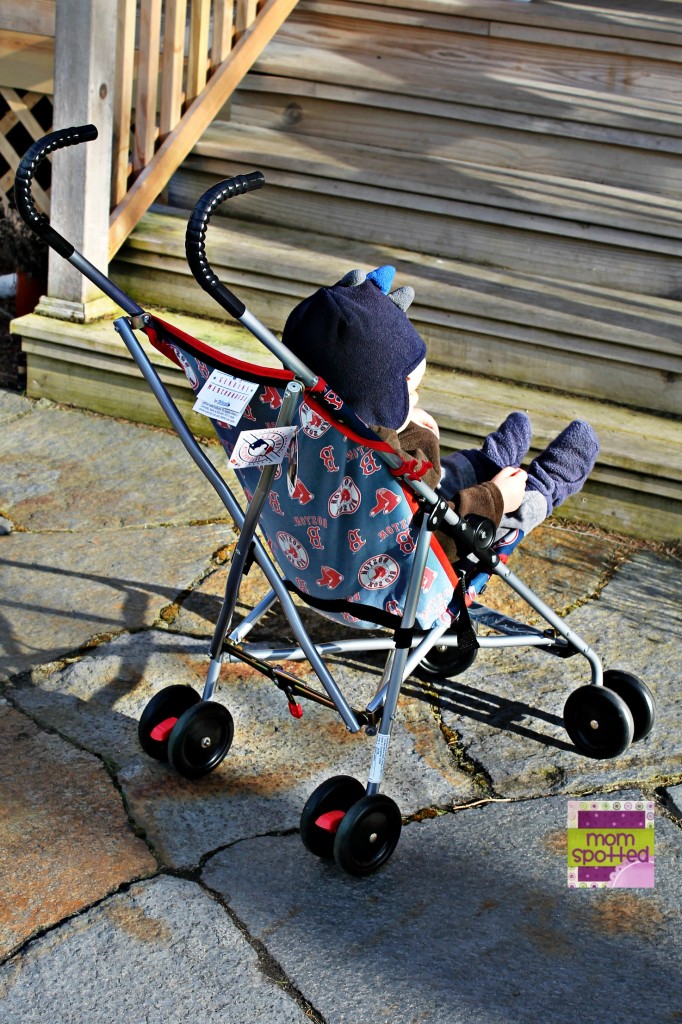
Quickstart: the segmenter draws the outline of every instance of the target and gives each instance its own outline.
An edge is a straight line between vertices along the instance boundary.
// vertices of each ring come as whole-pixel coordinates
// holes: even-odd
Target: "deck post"
[[[107,0],[60,0],[56,7],[55,46],[54,124],[56,128],[94,123],[100,134],[96,141],[59,151],[53,155],[50,223],[102,272],[107,274],[112,146],[112,119],[116,48],[117,4]],[[48,294],[40,300],[36,313],[77,322],[86,322],[104,314],[112,306],[99,290],[62,258],[50,252]]]

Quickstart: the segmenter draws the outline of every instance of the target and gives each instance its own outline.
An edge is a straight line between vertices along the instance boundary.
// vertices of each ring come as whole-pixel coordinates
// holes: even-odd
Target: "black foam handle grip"
[[[36,209],[31,190],[33,178],[40,163],[49,155],[56,150],[96,139],[98,135],[97,128],[92,124],[58,130],[48,134],[34,143],[21,160],[15,178],[14,194],[17,209],[23,219],[35,233],[42,237],[60,255],[66,259],[70,258],[74,252],[74,246],[50,226],[48,218]]]
[[[210,220],[218,206],[231,197],[264,187],[265,179],[261,171],[255,171],[248,174],[236,176],[222,181],[208,189],[196,204],[188,221],[185,244],[187,262],[199,285],[233,316],[238,319],[244,314],[246,307],[229,289],[222,284],[208,262],[205,249],[205,238]]]

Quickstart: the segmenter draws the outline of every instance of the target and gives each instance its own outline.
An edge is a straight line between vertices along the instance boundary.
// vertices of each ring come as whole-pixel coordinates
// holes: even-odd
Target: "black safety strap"
[[[460,611],[454,627],[454,631],[457,637],[458,645],[457,643],[458,650],[466,653],[479,648],[477,637],[469,613],[465,599],[466,591],[465,572],[461,570],[456,570],[459,582],[457,589],[459,591],[460,603]]]

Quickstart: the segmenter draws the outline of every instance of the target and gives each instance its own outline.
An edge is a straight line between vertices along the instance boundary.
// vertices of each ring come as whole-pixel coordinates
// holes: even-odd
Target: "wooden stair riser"
[[[267,200],[250,213],[254,221],[342,237],[352,242],[375,242],[380,246],[406,248],[411,239],[414,250],[448,259],[528,273],[547,274],[562,280],[665,296],[678,295],[682,278],[682,243],[670,241],[671,254],[651,251],[660,245],[660,239],[586,225],[581,233],[578,225],[571,225],[572,237],[560,234],[555,223],[485,207],[445,200],[408,197],[406,193],[371,187],[363,187],[361,200],[354,185],[316,178],[314,192],[307,176],[282,173],[270,178]],[[216,178],[215,173],[195,174],[188,167],[173,178],[168,192],[173,205],[189,208]],[[253,164],[229,164],[230,176],[252,170]]]
[[[636,363],[634,352],[629,362],[618,362],[606,353],[601,357],[586,355],[584,338],[560,338],[546,333],[544,346],[534,331],[532,338],[523,324],[516,325],[518,338],[513,339],[494,332],[494,325],[480,317],[478,329],[453,315],[447,329],[437,327],[419,319],[417,313],[412,319],[429,346],[429,358],[436,364],[535,386],[549,388],[664,413],[676,412],[682,408],[682,375]],[[161,306],[172,293],[174,309],[202,316],[216,316],[216,303],[198,289],[192,279],[163,270],[151,270],[147,264],[143,275],[138,264],[117,263],[117,277],[123,287],[141,302]],[[267,326],[280,331],[287,314],[300,298],[274,293],[265,281],[257,288],[243,275],[220,274],[223,280]]]
[[[247,77],[234,97],[227,114],[235,124],[272,130],[294,137],[335,140],[352,139],[355,143],[386,148],[409,156],[421,151],[427,138],[429,156],[505,168],[527,168],[537,173],[638,190],[644,181],[653,194],[682,199],[682,181],[679,170],[680,140],[659,134],[594,127],[594,138],[572,137],[565,132],[576,123],[510,114],[505,118],[495,110],[487,122],[481,120],[481,111],[458,103],[416,103],[413,97],[390,97],[388,107],[386,93],[332,86],[255,75]]]

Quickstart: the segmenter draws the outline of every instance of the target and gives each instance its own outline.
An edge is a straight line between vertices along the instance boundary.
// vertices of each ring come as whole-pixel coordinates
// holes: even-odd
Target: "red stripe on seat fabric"
[[[155,316],[152,321],[161,327],[171,340],[176,341],[180,347],[188,347],[190,351],[219,367],[266,383],[284,385],[293,379],[293,373],[288,370],[261,366],[253,364],[224,353],[201,341],[187,334],[179,328]],[[145,332],[154,347],[177,363],[177,359],[167,349],[167,338],[159,337],[152,324],[145,327]]]

